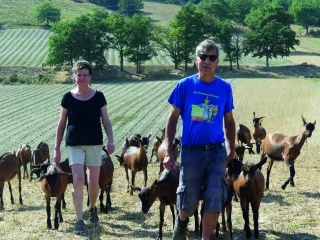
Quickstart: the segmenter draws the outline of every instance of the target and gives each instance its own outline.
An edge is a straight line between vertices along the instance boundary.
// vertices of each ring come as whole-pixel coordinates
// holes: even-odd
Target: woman
[[[66,93],[62,98],[60,116],[56,132],[56,141],[54,151],[54,158],[57,165],[60,165],[61,155],[61,144],[67,121],[68,122],[66,136],[67,153],[72,171],[73,179],[73,190],[72,194],[77,220],[73,232],[77,234],[83,234],[85,230],[82,211],[83,207],[83,191],[85,179],[84,168],[85,164],[87,168],[87,173],[88,191],[90,203],[89,212],[89,219],[90,223],[98,223],[99,219],[95,205],[99,192],[99,185],[98,185],[101,160],[101,153],[103,141],[103,135],[101,125],[101,120],[108,138],[107,148],[110,155],[116,150],[113,141],[113,137],[112,126],[107,111],[105,98],[102,92],[95,90],[89,86],[92,75],[92,67],[89,62],[82,60],[76,63],[73,68],[74,76],[77,87]]]

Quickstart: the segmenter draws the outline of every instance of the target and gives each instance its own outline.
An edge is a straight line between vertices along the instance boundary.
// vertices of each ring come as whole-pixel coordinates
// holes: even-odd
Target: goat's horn
[[[301,115],[304,125],[306,125],[306,122],[303,116]]]
[[[255,112],[253,112],[253,118],[255,118]]]
[[[72,173],[62,172],[58,172],[58,175],[70,175],[68,176],[72,175]]]
[[[140,191],[141,193],[141,188],[136,186],[130,185],[130,188],[134,190],[135,191]]]
[[[45,174],[43,175],[34,181],[37,182],[42,180],[47,176],[49,175]]]

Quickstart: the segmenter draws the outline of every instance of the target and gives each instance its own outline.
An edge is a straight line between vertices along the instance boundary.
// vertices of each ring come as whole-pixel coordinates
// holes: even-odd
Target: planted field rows
[[[30,29],[11,29],[7,30],[0,30],[0,67],[41,67],[45,62],[48,52],[48,40],[51,33],[49,30]],[[143,63],[143,65],[169,65],[174,66],[172,60],[165,51],[159,50],[156,56],[149,60]],[[265,66],[265,58],[260,59],[248,56],[240,58],[240,65],[252,65]],[[109,65],[120,65],[119,53],[114,49],[109,49],[106,53],[106,59]],[[289,58],[281,58],[277,59],[271,59],[269,63],[270,66],[291,65],[293,63],[287,59]],[[225,55],[221,50],[220,65],[228,65],[228,61],[224,60]],[[134,65],[134,63],[129,63],[125,57],[124,59],[124,65]]]
[[[304,145],[296,162],[295,187],[288,186],[285,191],[279,187],[289,176],[288,167],[282,162],[275,162],[270,177],[270,190],[266,190],[262,199],[259,216],[260,239],[318,240],[320,235],[319,217],[320,213],[320,188],[318,183],[320,151],[320,131],[317,123],[313,134]],[[234,115],[237,127],[240,122],[252,129],[253,111],[258,116],[265,116],[262,123],[268,133],[279,131],[292,136],[299,134],[302,128],[301,113],[308,122],[320,121],[320,109],[316,104],[320,97],[319,89],[320,79],[228,79],[234,89]],[[27,86],[0,86],[0,153],[17,150],[22,143],[29,143],[33,149],[39,141],[48,141],[51,157],[59,114],[61,96],[75,86],[69,85]],[[125,82],[101,84],[93,84],[94,88],[103,92],[107,100],[108,111],[113,125],[116,149],[116,154],[120,153],[122,144],[126,136],[135,133],[147,135],[152,131],[151,142],[161,132],[157,129],[164,127],[169,111],[168,96],[177,81],[155,81],[151,82]],[[46,229],[46,218],[45,203],[39,183],[22,180],[22,194],[25,205],[11,204],[7,183],[4,188],[4,214],[0,215],[0,229],[3,239],[88,239],[87,237],[76,236],[72,232],[75,216],[72,204],[71,186],[68,187],[66,195],[67,209],[62,210],[64,220],[58,231]],[[114,240],[125,239],[156,239],[158,235],[159,211],[159,201],[155,201],[148,214],[141,213],[141,203],[135,191],[132,197],[126,191],[127,182],[124,169],[119,165],[116,157],[112,155],[112,159],[115,165],[114,179],[111,194],[112,212],[100,216],[100,225],[96,228],[88,226],[89,239],[108,239]],[[239,203],[233,201],[233,212],[232,216],[234,239],[245,239],[242,215]],[[171,239],[172,227],[172,218],[168,206],[164,218],[163,240]],[[153,161],[148,167],[148,187],[154,182],[159,171],[159,164]],[[188,240],[198,239],[194,231],[194,221],[192,217],[188,226]],[[258,154],[250,155],[246,152],[245,161],[258,162],[260,158]],[[18,202],[17,180],[12,180],[14,201]],[[143,186],[143,174],[139,171],[136,176],[136,186]],[[224,240],[228,239],[226,232],[218,238]],[[267,163],[262,168],[263,175],[266,176]],[[66,157],[65,147],[62,147],[62,158]],[[253,229],[252,216],[250,211],[251,229]],[[177,133],[181,131],[180,120]],[[88,216],[85,212],[84,216],[86,223]],[[151,151],[146,154],[150,157]]]

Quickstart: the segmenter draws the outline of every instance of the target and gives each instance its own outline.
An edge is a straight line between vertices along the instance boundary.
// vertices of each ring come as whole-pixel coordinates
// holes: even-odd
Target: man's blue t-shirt
[[[230,112],[234,107],[233,102],[232,89],[229,83],[216,76],[214,81],[210,83],[202,82],[195,74],[179,81],[168,99],[168,102],[181,110],[182,126],[182,137],[181,142],[182,146],[192,146],[206,144],[213,144],[219,142],[224,142],[223,122],[224,114]]]

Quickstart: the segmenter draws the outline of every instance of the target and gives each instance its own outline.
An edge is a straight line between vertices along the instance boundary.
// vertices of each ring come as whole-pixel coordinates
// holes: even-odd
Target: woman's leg
[[[87,166],[87,172],[88,190],[90,204],[90,208],[94,208],[96,204],[96,201],[98,197],[99,193],[99,180],[100,166]]]
[[[85,176],[84,175],[84,166],[81,164],[75,164],[71,166],[73,178],[73,192],[72,190],[73,201],[75,209],[77,220],[83,220],[83,213],[82,215],[83,207],[83,192]]]

